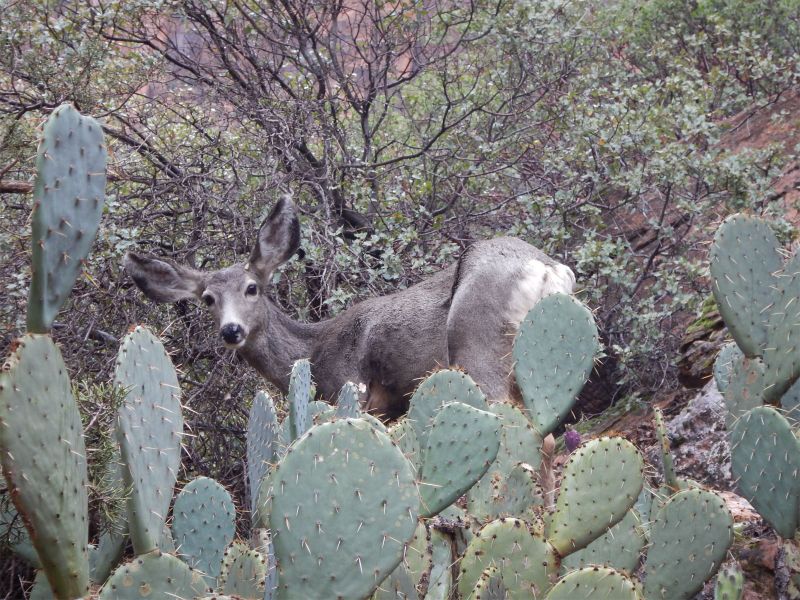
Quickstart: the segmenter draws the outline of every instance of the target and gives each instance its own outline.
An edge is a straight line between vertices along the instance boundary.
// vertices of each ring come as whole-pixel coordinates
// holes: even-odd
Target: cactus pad
[[[420,520],[412,538],[405,546],[403,559],[401,563],[380,587],[384,588],[384,592],[376,592],[376,597],[393,598],[398,598],[398,595],[392,595],[386,596],[387,587],[391,588],[397,594],[406,595],[410,598],[415,596],[423,579],[430,574],[432,563],[432,557],[431,536],[433,532],[429,531],[425,521]]]
[[[289,431],[291,440],[295,440],[305,433],[310,424],[308,405],[311,400],[311,372],[309,359],[302,359],[295,362],[292,368],[287,396],[287,400],[289,404]]]
[[[734,361],[730,379],[723,395],[726,407],[726,428],[730,431],[741,416],[751,409],[761,405],[764,399],[764,367],[761,358],[748,358],[741,354]]]
[[[496,518],[509,516],[523,517],[530,520],[531,514],[529,510],[535,504],[542,505],[542,492],[538,485],[538,476],[528,464],[520,463],[512,467],[507,475],[496,474],[495,479],[492,483],[491,494],[488,505],[481,508],[488,508],[488,515]],[[486,518],[486,512],[481,515]]]
[[[203,576],[200,572],[192,569],[176,557],[157,550],[139,556],[117,568],[101,589],[98,598],[100,600],[140,600],[144,598],[168,598],[172,600],[191,600],[196,597],[205,595],[207,590]]]
[[[32,218],[32,279],[28,303],[27,322],[28,331],[41,333],[49,331],[59,310],[69,295],[92,245],[100,222],[105,196],[107,153],[100,124],[90,117],[82,116],[72,105],[66,104],[54,110],[44,127],[37,155],[37,174],[34,192],[34,208]]]
[[[419,600],[419,595],[413,578],[404,565],[401,563],[377,588],[372,596],[370,596],[370,600],[394,600],[401,598],[404,600]]]
[[[455,501],[481,477],[496,458],[500,443],[500,420],[492,413],[476,409],[460,402],[451,402],[443,405],[433,418],[424,451],[420,475],[421,515],[425,517],[433,516]]]
[[[798,527],[798,504],[800,500],[800,444],[786,419],[773,408],[764,406],[751,410],[737,422],[731,434],[731,470],[737,481],[738,492],[751,503],[762,516],[783,538],[792,538]]]
[[[44,571],[37,569],[33,583],[33,584],[28,593],[27,600],[55,600],[53,593]]]
[[[494,404],[490,409],[500,417],[502,425],[501,434],[501,444],[496,458],[485,474],[469,491],[467,497],[467,506],[470,514],[481,520],[509,515],[508,477],[519,463],[524,463],[535,469],[540,465],[540,451],[542,444],[542,438],[519,409],[507,404]]]
[[[252,516],[252,523],[254,528],[269,529],[269,516],[272,509],[272,504],[275,494],[275,489],[273,483],[274,470],[270,470],[264,476],[259,485],[259,495],[256,502],[256,506]]]
[[[599,538],[591,543],[585,548],[569,555],[562,560],[562,573],[592,565],[596,565],[613,568],[628,574],[633,574],[639,564],[640,554],[646,542],[639,518],[634,509],[630,509],[623,519]]]
[[[172,531],[180,557],[188,564],[208,576],[208,583],[212,588],[219,573],[223,556],[235,533],[235,509],[230,495],[224,487],[214,480],[206,477],[197,477],[186,485],[174,501]]]
[[[442,405],[448,402],[460,402],[484,411],[489,410],[485,396],[469,375],[456,370],[444,369],[434,373],[427,378],[418,386],[410,400],[409,409],[407,417],[414,427],[420,445],[423,449],[426,444],[429,426],[436,413]]]
[[[712,576],[719,567],[733,541],[733,519],[723,500],[712,492],[696,488],[679,492],[670,498],[656,514],[650,526],[650,546],[645,567],[646,575],[644,594],[648,600],[685,600],[691,598],[703,588],[704,582]]]
[[[770,402],[776,402],[800,376],[800,253],[797,253],[782,272],[777,275],[774,304],[769,312],[766,348],[763,355],[765,370],[765,399]]]
[[[145,328],[138,327],[123,339],[118,355],[114,381],[120,388],[129,391],[118,413],[117,432],[123,464],[123,477],[126,484],[132,488],[128,504],[128,521],[135,554],[142,554],[157,548],[171,500],[179,466],[183,424],[177,375],[169,357],[160,341]]]
[[[87,593],[89,581],[88,544],[87,468],[82,425],[77,405],[72,395],[67,370],[59,350],[48,335],[29,334],[16,341],[16,347],[0,372],[0,461],[17,510],[24,520],[50,584],[58,597],[75,598]]]
[[[467,600],[506,600],[508,594],[499,575],[499,570],[496,566],[491,566],[481,573],[479,578],[476,584]]]
[[[674,491],[678,491],[679,485],[674,470],[673,461],[670,448],[670,444],[662,411],[657,407],[653,409],[656,435],[659,442],[662,461],[662,467],[664,480],[664,484]]]
[[[338,417],[337,408],[323,401],[314,400],[308,403],[308,419],[309,427],[320,423],[332,421]]]
[[[718,390],[724,394],[734,371],[734,365],[740,362],[744,355],[735,342],[729,342],[722,347],[718,354],[713,367],[713,373]]]
[[[622,573],[611,568],[603,567],[587,567],[570,573],[553,586],[549,593],[545,596],[545,600],[576,600],[580,599],[641,600],[641,596],[636,582]]]
[[[453,585],[452,575],[453,555],[452,543],[450,537],[446,534],[434,529],[431,533],[431,566],[425,600],[448,600],[453,597],[452,589]]]
[[[265,584],[267,576],[267,560],[257,551],[249,549],[246,545],[240,542],[234,542],[225,550],[219,581],[219,588],[222,593],[248,600],[262,600],[265,595]]]
[[[526,522],[518,519],[506,518],[490,522],[477,533],[469,545],[460,563],[458,589],[463,597],[467,597],[475,587],[482,572],[492,566],[497,568],[497,573],[508,593],[509,598],[525,599],[541,597],[550,587],[550,578],[558,572],[558,560],[555,552],[549,543],[529,530]]]
[[[277,413],[271,397],[263,391],[259,391],[256,395],[250,410],[247,431],[247,472],[250,489],[251,507],[251,512],[255,513],[260,483],[272,464],[276,459],[276,450],[278,426]]]
[[[585,547],[623,519],[640,494],[643,484],[643,459],[637,449],[625,439],[607,437],[592,440],[584,444],[573,453],[565,467],[555,511],[550,522],[548,540],[562,556]]]
[[[725,566],[718,573],[715,587],[714,596],[714,600],[739,600],[742,596],[744,588],[744,579],[741,570],[736,566]]]
[[[717,231],[710,252],[710,270],[713,281],[712,290],[720,312],[731,334],[745,355],[752,358],[761,355],[767,342],[767,319],[770,313],[769,308],[775,301],[775,273],[783,269],[783,261],[779,253],[780,245],[768,224],[762,220],[742,215],[735,215],[726,219]]]
[[[786,417],[793,425],[797,425],[800,420],[800,378],[781,396],[780,403],[781,407]]]
[[[417,471],[421,463],[421,452],[414,428],[411,422],[407,419],[403,419],[393,425],[389,430],[389,434],[391,438],[409,461],[410,461]]]
[[[279,568],[277,598],[287,598],[301,588],[306,597],[360,598],[368,596],[401,561],[405,544],[413,535],[417,525],[419,499],[411,465],[388,437],[362,419],[345,419],[313,427],[293,446],[274,472],[272,481],[275,491],[270,518],[274,546]]]
[[[124,554],[125,546],[127,542],[127,535],[120,532],[110,531],[105,531],[101,536],[96,546],[89,546],[90,582],[99,584],[103,583],[111,573],[112,569],[119,563]]]
[[[532,308],[521,323],[513,345],[514,371],[527,410],[535,427],[542,436],[552,432],[570,411],[578,394],[587,380],[594,366],[594,358],[600,349],[596,325],[590,311],[574,298],[557,292],[542,299]]]
[[[353,382],[346,382],[341,389],[339,393],[336,405],[336,416],[342,418],[357,418],[361,416],[361,411],[359,403],[359,395],[358,388]]]
[[[430,533],[424,521],[420,520],[412,538],[405,546],[403,560],[398,566],[380,585],[373,596],[373,600],[394,600],[398,598],[418,598],[418,586],[423,578],[429,574],[431,567],[431,556]]]

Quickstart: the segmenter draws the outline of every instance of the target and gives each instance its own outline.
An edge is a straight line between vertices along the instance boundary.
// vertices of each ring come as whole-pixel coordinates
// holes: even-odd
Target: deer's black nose
[[[223,326],[220,333],[224,341],[228,344],[237,344],[243,341],[244,335],[243,328],[238,324],[229,323]]]

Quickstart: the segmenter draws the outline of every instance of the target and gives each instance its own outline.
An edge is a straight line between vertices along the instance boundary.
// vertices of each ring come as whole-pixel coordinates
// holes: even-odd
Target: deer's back
[[[514,332],[527,311],[542,296],[555,291],[571,292],[574,281],[571,271],[526,242],[515,238],[499,238],[477,242],[469,247],[455,264],[413,286],[386,296],[368,299],[354,306],[333,320],[323,335],[312,362],[318,366],[317,380],[326,382],[328,387],[319,391],[330,399],[347,379],[365,383],[372,398],[381,397],[381,403],[392,404],[398,413],[404,410],[408,397],[422,378],[433,369],[455,365],[464,367],[491,398],[508,395],[510,380],[509,355]]]

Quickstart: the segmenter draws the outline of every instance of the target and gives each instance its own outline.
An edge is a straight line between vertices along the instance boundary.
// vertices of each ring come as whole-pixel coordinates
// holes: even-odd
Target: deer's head
[[[266,290],[275,269],[291,257],[298,248],[300,239],[299,224],[291,198],[282,197],[260,227],[257,240],[247,263],[234,265],[224,269],[208,272],[181,265],[171,260],[141,253],[127,252],[123,264],[137,285],[147,297],[156,302],[174,302],[195,297],[205,304],[213,315],[223,341],[229,348],[239,348],[245,345],[250,337],[263,325],[268,312]]]

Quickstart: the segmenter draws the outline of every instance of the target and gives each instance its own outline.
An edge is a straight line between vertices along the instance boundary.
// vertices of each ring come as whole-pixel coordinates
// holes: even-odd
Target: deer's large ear
[[[248,268],[254,271],[262,281],[267,281],[277,267],[286,261],[297,251],[300,241],[300,226],[291,197],[287,195],[280,198],[260,227],[257,240],[249,259]]]
[[[124,268],[132,277],[136,284],[149,299],[158,302],[175,302],[180,300],[200,297],[205,288],[205,277],[203,273],[194,269],[180,265],[168,259],[128,251],[123,260]]]

